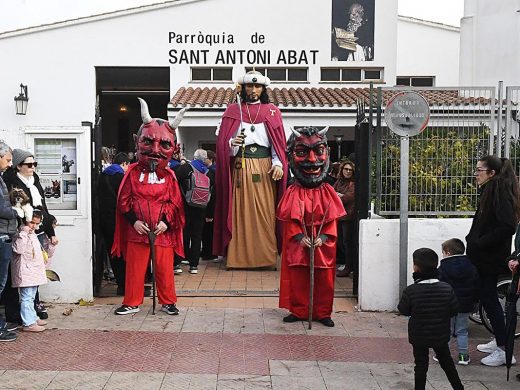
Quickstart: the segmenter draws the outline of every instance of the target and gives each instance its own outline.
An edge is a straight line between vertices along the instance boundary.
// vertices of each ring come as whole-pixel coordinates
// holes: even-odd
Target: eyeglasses
[[[343,171],[346,171],[353,172],[353,169],[347,168],[343,168]]]
[[[24,165],[28,167],[29,168],[34,168],[32,167],[36,168],[38,164],[37,162],[32,162],[28,163],[23,163],[19,165]]]
[[[474,172],[474,173],[485,172],[490,171],[490,169],[482,168],[476,168]]]

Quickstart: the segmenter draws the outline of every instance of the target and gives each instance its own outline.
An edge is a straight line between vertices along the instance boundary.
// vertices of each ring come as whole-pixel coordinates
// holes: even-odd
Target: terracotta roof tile
[[[369,100],[370,88],[336,88],[312,87],[282,88],[268,88],[268,95],[274,104],[281,107],[355,107],[357,99]],[[191,106],[196,107],[225,107],[232,101],[234,94],[234,88],[198,87],[182,87],[175,93],[170,102],[175,107]],[[484,105],[489,103],[489,98],[465,96],[457,90],[420,90],[420,92],[432,106],[453,105]],[[385,90],[383,94],[383,103],[387,101],[398,91]]]

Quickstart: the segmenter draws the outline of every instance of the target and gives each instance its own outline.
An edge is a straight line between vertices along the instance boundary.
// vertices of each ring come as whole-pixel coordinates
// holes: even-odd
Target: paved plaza
[[[170,316],[162,312],[152,315],[150,299],[146,299],[141,311],[135,315],[117,316],[112,313],[122,299],[111,295],[111,285],[105,288],[107,297],[97,298],[92,306],[68,304],[49,304],[49,329],[41,334],[20,333],[17,342],[0,344],[0,389],[239,389],[323,390],[339,389],[413,389],[413,355],[407,340],[407,319],[392,313],[357,312],[355,299],[346,297],[351,287],[350,277],[339,280],[334,309],[335,328],[327,328],[316,322],[309,331],[306,323],[284,324],[282,318],[286,312],[277,308],[277,297],[273,293],[272,279],[277,277],[275,272],[223,271],[221,265],[203,264],[199,275],[182,274],[176,278],[180,296],[178,306],[181,311],[179,316]],[[505,368],[491,368],[480,365],[479,360],[483,355],[475,350],[476,344],[488,340],[489,336],[483,327],[472,323],[470,330],[470,352],[473,362],[467,367],[457,367],[467,389],[519,389],[520,385],[514,376],[509,384],[505,380]],[[449,385],[438,365],[431,360],[428,389],[450,389]],[[217,296],[193,296],[209,293],[211,284]],[[520,368],[513,367],[512,374],[520,373]],[[265,288],[264,296],[258,292]],[[248,280],[248,286],[240,284]]]

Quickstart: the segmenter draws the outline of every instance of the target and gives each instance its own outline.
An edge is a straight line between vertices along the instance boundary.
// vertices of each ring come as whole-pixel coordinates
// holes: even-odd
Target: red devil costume
[[[244,101],[240,105],[236,103],[229,105],[222,118],[217,139],[217,164],[216,177],[217,195],[214,220],[214,254],[227,256],[227,268],[238,268],[275,267],[278,251],[276,235],[276,207],[285,190],[288,169],[285,153],[286,139],[281,116],[279,109],[268,101],[266,89],[270,79],[255,71],[246,74],[239,82],[243,85],[241,94]],[[262,87],[260,96],[245,93],[250,85]],[[231,141],[241,134],[246,137],[242,146],[233,146]],[[280,168],[281,180],[273,181],[272,171],[276,165]]]
[[[288,188],[278,206],[277,215],[283,226],[282,268],[281,270],[279,307],[287,309],[292,313],[284,318],[284,322],[293,322],[307,319],[309,315],[310,263],[310,244],[308,237],[314,237],[317,245],[314,249],[314,270],[313,319],[318,320],[327,326],[335,326],[331,318],[334,293],[336,246],[337,231],[336,220],[345,215],[344,208],[334,189],[328,184],[323,182],[328,170],[329,162],[329,153],[325,136],[326,128],[320,131],[312,126],[293,131],[288,143],[288,152],[291,169],[295,177],[295,183]]]
[[[155,246],[156,266],[154,270],[157,286],[159,303],[163,305],[162,310],[170,314],[179,314],[175,304],[177,299],[175,291],[172,259],[174,252],[183,257],[182,231],[184,224],[183,202],[175,175],[167,165],[175,149],[175,130],[183,116],[184,110],[169,123],[161,119],[151,118],[145,101],[140,99],[143,124],[135,137],[138,163],[130,165],[121,184],[118,196],[116,224],[112,253],[117,256],[123,255],[126,261],[125,295],[122,306],[116,310],[116,314],[124,315],[138,312],[143,301],[145,274],[150,260],[150,244],[147,232],[151,231],[156,233]]]

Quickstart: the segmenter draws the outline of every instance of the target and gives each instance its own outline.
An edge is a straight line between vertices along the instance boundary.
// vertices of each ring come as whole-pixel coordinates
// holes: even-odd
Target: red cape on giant
[[[215,208],[214,225],[213,254],[225,256],[227,252],[227,247],[231,239],[232,223],[232,171],[234,167],[234,157],[230,156],[229,140],[234,136],[240,125],[240,112],[237,102],[228,106],[222,118],[216,147],[217,151],[216,190],[217,195]],[[283,178],[277,182],[277,204],[285,192],[288,173],[286,150],[286,140],[280,111],[274,104],[260,104],[260,111],[255,123],[264,123],[269,140],[282,164],[283,170]],[[243,102],[241,110],[245,111],[245,106]]]
[[[336,220],[346,214],[340,199],[330,184],[323,184],[316,188],[305,188],[296,182],[288,188],[278,207],[277,214],[278,219],[283,222],[283,242],[280,281],[279,307],[288,308],[292,313],[294,309],[290,302],[291,290],[299,287],[304,281],[292,280],[289,274],[288,267],[301,266],[308,268],[310,263],[309,248],[301,246],[299,242],[293,239],[297,235],[303,233],[302,218],[303,213],[307,234],[311,235],[311,225],[313,225],[313,235],[317,234],[323,221],[321,234],[325,234],[328,238],[322,246],[315,248],[314,257],[314,268],[325,269],[330,269],[333,275],[335,274],[336,241],[337,235]],[[317,274],[315,282],[319,283]]]
[[[174,252],[184,258],[183,241],[183,229],[185,221],[183,201],[175,174],[170,168],[167,167],[157,174],[166,175],[167,182],[169,179],[172,184],[165,195],[168,199],[167,203],[161,205],[158,201],[149,201],[150,210],[146,210],[145,218],[149,214],[153,216],[157,216],[162,213],[168,224],[168,229],[162,234],[157,237],[155,244],[159,246],[173,246]],[[139,172],[139,163],[135,163],[130,165],[121,183],[118,193],[118,202],[116,214],[116,224],[114,236],[114,242],[110,253],[116,256],[120,256],[126,249],[126,243],[130,235],[137,237],[134,233],[129,231],[134,229],[125,217],[121,211],[120,199],[125,191],[127,181],[131,180],[132,176]],[[140,192],[138,186],[131,188],[130,191],[135,192],[136,196],[142,198],[144,194]],[[147,236],[138,236],[138,241],[147,244],[148,240]],[[122,207],[128,210],[132,209],[132,204],[126,204]]]

